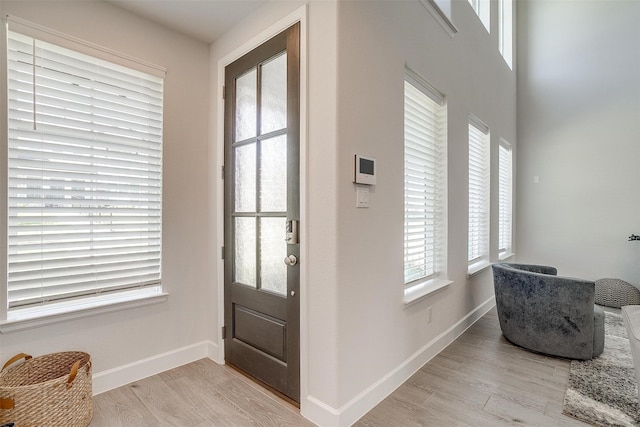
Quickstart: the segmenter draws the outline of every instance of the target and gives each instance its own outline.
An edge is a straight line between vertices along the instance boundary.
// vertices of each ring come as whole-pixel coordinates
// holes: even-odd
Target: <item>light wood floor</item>
[[[562,426],[584,426],[588,425],[562,414],[562,404],[568,378],[570,361],[530,353],[512,345],[502,337],[494,309],[487,314],[440,354],[428,363],[404,384],[356,423],[357,427],[447,426],[500,426],[505,425]],[[94,398],[95,413],[90,427],[141,426],[313,426],[310,422],[300,416],[298,409],[232,369],[204,359],[99,395]]]

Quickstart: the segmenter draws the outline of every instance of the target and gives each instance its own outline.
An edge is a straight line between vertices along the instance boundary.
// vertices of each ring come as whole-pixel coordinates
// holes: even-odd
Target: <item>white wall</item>
[[[301,47],[307,59],[301,68],[307,71],[307,86],[302,88],[303,104],[307,114],[303,117],[302,156],[301,254],[300,261],[302,276],[300,297],[302,322],[301,339],[301,408],[304,415],[324,426],[323,417],[337,406],[338,371],[336,350],[337,344],[337,319],[336,259],[337,255],[336,222],[337,211],[336,188],[336,37],[337,7],[334,1],[311,2],[306,7],[304,1],[277,1],[266,5],[211,45],[212,117],[218,117],[217,125],[212,130],[212,146],[216,146],[216,156],[211,157],[212,170],[219,170],[222,153],[222,135],[219,93],[220,80],[219,67],[225,65],[259,43],[258,36],[292,13],[298,14],[303,6],[302,16],[307,16],[302,29],[308,41]],[[218,227],[215,239],[222,243],[222,205],[218,203]],[[221,201],[222,183],[215,172],[211,177],[218,182],[215,199]],[[221,275],[218,286],[222,286]]]
[[[516,145],[515,78],[497,51],[497,6],[493,3],[493,32],[489,35],[466,1],[453,2],[453,18],[461,33],[451,39],[417,0],[388,2],[312,1],[308,5],[307,156],[302,160],[307,169],[303,223],[304,264],[302,340],[302,414],[321,425],[350,425],[492,305],[493,288],[489,269],[467,280],[467,215],[468,113],[474,113],[490,126],[492,133],[492,168],[497,172],[497,144],[500,136]],[[449,123],[449,274],[454,283],[447,289],[406,308],[403,303],[403,87],[405,62],[448,96]],[[274,2],[256,13],[211,46],[212,87],[216,98],[219,61],[298,6],[299,2]],[[357,153],[373,156],[379,160],[378,185],[372,188],[370,209],[356,209],[352,157]],[[492,194],[494,247],[497,240],[497,194]],[[221,155],[220,129],[213,129],[212,141]],[[426,308],[433,307],[433,321],[427,325]],[[493,260],[497,257],[497,248],[492,249]]]
[[[640,232],[640,92],[640,1],[577,1],[539,0],[520,2],[519,25],[518,123],[519,141],[517,250],[520,261],[555,265],[561,274],[596,280],[605,277],[616,277],[638,284],[640,280],[640,242],[627,242],[627,236]],[[534,176],[539,177],[539,184],[534,183]]]
[[[209,84],[208,67],[209,50],[206,44],[197,42],[130,14],[105,2],[87,1],[5,1],[0,2],[0,13],[13,15],[64,33],[167,68],[164,107],[163,270],[163,288],[171,294],[165,303],[96,316],[0,335],[0,360],[4,361],[20,351],[36,355],[59,351],[76,349],[91,353],[95,374],[166,353],[199,346],[198,353],[206,353],[206,343],[214,334],[210,303],[203,297],[214,280],[207,268],[211,259],[206,231],[211,224],[206,202],[209,195],[208,166],[208,142],[209,102],[207,90]]]
[[[452,18],[461,32],[451,39],[417,0],[384,2],[310,1],[306,7],[307,73],[303,171],[302,320],[302,413],[320,425],[350,425],[490,307],[493,290],[489,269],[468,280],[466,276],[467,182],[467,116],[471,112],[487,123],[492,130],[492,169],[497,170],[497,143],[500,136],[515,144],[515,77],[502,60],[497,49],[496,2],[492,2],[492,33],[488,34],[466,1],[453,1]],[[3,2],[0,10],[167,67],[165,126],[164,282],[171,295],[167,303],[0,336],[2,358],[21,350],[37,354],[74,347],[92,353],[97,373],[209,340],[214,351],[219,343],[220,294],[219,247],[222,217],[219,171],[221,149],[218,124],[219,62],[305,3],[301,1],[272,1],[208,48],[102,2]],[[455,282],[447,289],[405,308],[402,303],[403,157],[403,83],[405,62],[447,95],[449,147],[449,277]],[[354,153],[368,154],[380,159],[378,184],[372,189],[370,209],[356,209],[352,172]],[[498,196],[494,192],[491,199],[495,217]],[[427,308],[433,309],[432,322],[427,324]],[[494,218],[492,236],[497,237]]]
[[[338,236],[338,320],[339,400],[348,419],[350,405],[357,406],[358,394],[369,389],[387,375],[394,375],[400,366],[429,353],[428,346],[442,334],[447,334],[459,321],[493,297],[490,268],[467,280],[468,115],[473,112],[491,128],[493,183],[497,182],[497,144],[500,136],[516,145],[515,108],[515,74],[508,69],[497,49],[496,3],[492,2],[493,32],[489,35],[466,1],[452,2],[453,22],[461,32],[450,38],[418,1],[390,2],[340,2],[338,17]],[[403,85],[405,63],[446,95],[448,107],[448,265],[449,277],[455,282],[448,288],[407,308],[401,303],[403,282]],[[356,209],[355,204],[355,189],[352,183],[354,153],[372,156],[379,160],[377,184],[372,190],[369,209]],[[492,260],[497,258],[497,192],[492,192]],[[427,307],[432,307],[432,323],[427,323]]]

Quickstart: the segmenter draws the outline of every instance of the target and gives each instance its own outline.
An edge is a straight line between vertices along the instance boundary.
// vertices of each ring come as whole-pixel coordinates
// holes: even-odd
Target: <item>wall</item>
[[[493,2],[492,33],[488,34],[466,1],[453,1],[451,14],[461,33],[450,39],[418,1],[368,2],[314,1],[305,5],[306,73],[303,143],[302,305],[302,393],[301,412],[320,426],[349,425],[372,407],[491,306],[493,291],[489,269],[469,279],[466,275],[467,181],[467,118],[470,111],[485,121],[492,130],[492,170],[497,170],[497,143],[500,136],[515,144],[515,78],[497,51],[497,10]],[[0,10],[167,67],[165,126],[164,280],[171,295],[167,303],[0,336],[3,358],[21,350],[36,354],[73,347],[93,353],[97,373],[119,367],[206,342],[219,361],[220,279],[219,243],[221,238],[220,146],[218,119],[219,63],[304,4],[300,1],[270,2],[208,48],[102,2],[3,2]],[[403,83],[405,62],[448,96],[449,169],[449,276],[454,282],[449,288],[407,307],[402,304],[403,156]],[[354,153],[368,154],[381,160],[377,186],[372,190],[370,209],[356,209],[352,172]],[[497,195],[494,191],[491,206],[496,213]],[[432,321],[427,323],[427,307],[432,307]],[[491,239],[496,242],[497,232],[494,225]]]
[[[338,2],[338,186],[338,322],[339,399],[346,421],[368,399],[374,400],[375,388],[384,389],[435,354],[433,350],[444,345],[492,304],[493,289],[490,268],[468,280],[467,270],[468,114],[473,113],[491,128],[492,187],[497,188],[497,144],[501,136],[516,146],[516,80],[497,50],[497,4],[492,2],[492,30],[489,34],[466,1],[452,2],[452,18],[460,32],[452,38],[439,26],[419,2]],[[447,96],[448,110],[448,270],[452,286],[408,307],[402,305],[403,276],[403,88],[405,63]],[[372,190],[369,209],[356,209],[355,188],[352,183],[353,155],[357,153],[374,157],[379,160],[377,184]],[[492,261],[497,259],[497,191],[491,194],[492,220]],[[432,310],[432,321],[428,323],[427,308]]]
[[[336,44],[337,6],[335,1],[311,2],[307,5],[301,1],[279,1],[269,3],[211,45],[212,117],[217,117],[217,124],[212,127],[212,146],[216,146],[216,154],[210,158],[211,170],[219,172],[222,161],[223,148],[220,91],[222,67],[292,23],[285,18],[291,14],[305,19],[301,28],[303,38],[301,70],[303,74],[301,94],[302,107],[301,168],[301,293],[301,413],[321,425],[331,425],[333,409],[338,407],[337,390],[338,385],[337,348],[337,336],[336,217],[337,213],[336,186]],[[210,179],[217,181],[215,200],[218,200],[218,227],[213,238],[222,246],[222,182],[214,171]],[[220,260],[218,283],[220,290],[222,285],[222,263]],[[218,309],[222,312],[222,294],[218,293]]]
[[[306,134],[303,184],[302,331],[302,414],[321,426],[350,425],[492,306],[493,287],[489,269],[467,279],[467,214],[468,114],[472,112],[485,121],[492,130],[492,169],[497,172],[497,143],[501,136],[516,146],[515,75],[505,64],[497,49],[497,6],[493,2],[493,29],[489,35],[466,1],[452,2],[454,22],[461,32],[451,39],[418,1],[369,2],[327,1],[307,3],[307,37]],[[403,89],[405,62],[447,95],[449,118],[449,277],[455,282],[447,289],[405,308],[403,303]],[[218,99],[221,64],[233,51],[246,49],[260,33],[299,6],[300,2],[273,2],[244,21],[211,46],[212,99]],[[369,209],[356,209],[352,156],[357,153],[376,157],[379,162],[378,184],[371,189]],[[219,170],[222,140],[219,128],[212,128],[212,140],[218,154],[209,160]],[[494,191],[492,198],[493,217],[492,240],[497,243],[497,195]],[[220,123],[220,101],[213,101],[212,108]],[[218,181],[216,200],[220,200],[221,183],[214,171],[211,178]],[[427,324],[427,308],[431,306],[433,319]],[[491,259],[498,257],[494,246]],[[220,241],[221,227],[215,236]]]
[[[64,33],[161,66],[166,67],[164,120],[163,267],[163,287],[170,295],[165,303],[101,315],[0,335],[0,360],[4,361],[18,352],[25,352],[36,355],[57,351],[78,349],[92,354],[94,373],[110,372],[152,357],[158,362],[154,369],[165,369],[186,359],[206,355],[213,324],[205,295],[213,280],[207,268],[211,259],[206,232],[210,224],[206,201],[209,195],[208,166],[208,92],[208,63],[209,53],[207,44],[197,42],[142,19],[102,1],[3,1],[0,5],[1,15],[10,14]],[[100,391],[107,384],[96,383],[93,391]]]
[[[521,261],[555,265],[561,274],[595,280],[604,277],[618,277],[637,284],[640,280],[640,242],[627,242],[627,236],[640,233],[640,169],[638,165],[640,154],[640,4],[636,1],[538,1],[520,2],[519,25],[518,122],[519,141],[518,180],[517,253]]]

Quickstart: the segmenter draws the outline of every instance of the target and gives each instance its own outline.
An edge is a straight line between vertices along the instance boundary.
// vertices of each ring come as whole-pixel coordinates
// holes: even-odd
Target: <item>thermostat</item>
[[[359,155],[355,155],[355,177],[354,181],[356,184],[375,185],[376,183],[376,159]]]

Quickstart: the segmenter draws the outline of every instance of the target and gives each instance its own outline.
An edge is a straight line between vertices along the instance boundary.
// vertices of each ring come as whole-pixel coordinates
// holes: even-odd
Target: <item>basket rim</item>
[[[54,356],[64,354],[72,354],[77,353],[82,355],[80,359],[87,357],[87,360],[79,366],[78,371],[79,371],[88,365],[90,370],[92,365],[91,360],[91,354],[81,351],[65,351],[63,352],[56,352],[33,357],[22,362],[14,366],[11,366],[0,372],[0,392],[5,392],[9,390],[28,389],[28,388],[39,387],[53,383],[58,382],[62,379],[66,382],[66,381],[70,373],[67,373],[52,379],[31,384],[23,385],[9,386],[3,385],[3,381],[6,376],[16,369],[17,369],[28,363],[33,363],[33,361],[40,360]],[[75,382],[75,377],[73,382]]]

